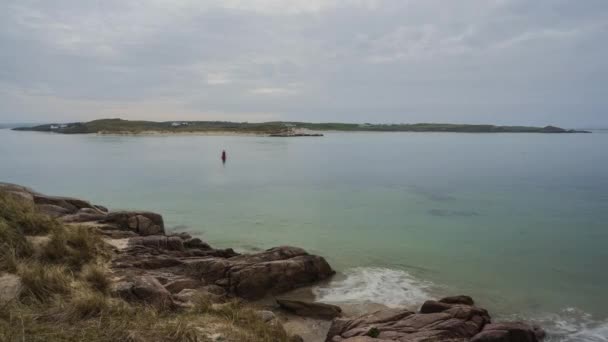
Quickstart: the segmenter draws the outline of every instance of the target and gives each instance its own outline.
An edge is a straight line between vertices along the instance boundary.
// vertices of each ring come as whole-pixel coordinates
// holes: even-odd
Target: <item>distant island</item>
[[[57,124],[47,124],[30,127],[18,127],[12,129],[20,131],[36,131],[66,134],[162,134],[184,133],[219,134],[225,133],[263,135],[280,137],[299,136],[322,136],[322,134],[307,132],[314,131],[374,132],[450,132],[473,133],[591,133],[587,131],[565,129],[553,126],[538,127],[520,126],[504,126],[469,124],[419,123],[413,124],[327,123],[287,122],[278,121],[258,123],[215,121],[167,121],[163,122],[145,121],[135,121],[119,119],[101,119],[92,121]]]

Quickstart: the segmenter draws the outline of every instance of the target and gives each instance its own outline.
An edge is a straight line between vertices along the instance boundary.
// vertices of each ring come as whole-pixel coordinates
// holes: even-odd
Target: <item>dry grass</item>
[[[71,268],[76,270],[80,269],[83,265],[94,261],[105,253],[107,247],[98,234],[90,229],[83,227],[75,226],[70,228],[63,227],[53,230],[50,235],[50,240],[42,248],[40,252],[40,258],[48,262],[55,263],[61,263]]]
[[[105,270],[101,265],[109,255],[109,249],[96,233],[84,227],[65,226],[57,221],[40,214],[27,201],[0,194],[0,271],[15,273],[21,277],[23,288],[19,300],[11,302],[0,308],[0,341],[57,342],[78,341],[103,342],[207,342],[211,335],[218,332],[225,336],[227,342],[275,342],[288,341],[287,335],[280,324],[265,324],[252,309],[237,300],[220,305],[213,305],[209,297],[201,296],[194,299],[194,308],[185,310],[160,310],[144,305],[128,303],[109,295],[111,282]],[[48,234],[48,242],[34,246],[25,236]]]
[[[65,267],[60,265],[50,265],[44,264],[34,261],[27,261],[19,263],[17,273],[21,278],[23,288],[21,294],[22,299],[34,299],[38,301],[45,302],[51,299],[55,294],[68,294],[70,291],[70,285],[72,281],[72,277]]]
[[[0,192],[0,217],[8,223],[11,228],[16,230],[23,235],[38,235],[45,234],[62,225],[54,219],[40,213],[36,210],[33,204],[26,200],[10,194],[6,192]]]
[[[89,264],[84,266],[80,274],[82,279],[86,281],[92,288],[102,293],[108,293],[111,286],[111,281],[108,275],[103,267],[99,265],[93,264]]]

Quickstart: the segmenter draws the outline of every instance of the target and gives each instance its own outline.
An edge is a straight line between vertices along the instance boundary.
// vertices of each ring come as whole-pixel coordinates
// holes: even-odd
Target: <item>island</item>
[[[117,119],[103,119],[86,122],[58,123],[40,125],[31,127],[18,127],[13,129],[19,131],[32,131],[51,132],[63,134],[201,134],[244,134],[280,137],[324,136],[319,131],[364,132],[446,132],[469,133],[591,133],[586,131],[567,129],[551,126],[540,127],[522,126],[504,126],[473,124],[418,123],[414,124],[326,123],[291,122],[279,121],[255,123],[243,122],[213,121],[166,121],[162,122],[125,120],[116,118]]]

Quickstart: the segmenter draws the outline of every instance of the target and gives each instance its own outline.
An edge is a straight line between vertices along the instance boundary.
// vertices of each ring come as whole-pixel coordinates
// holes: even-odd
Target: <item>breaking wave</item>
[[[426,300],[431,298],[428,292],[431,283],[418,280],[405,271],[378,267],[358,267],[347,270],[344,274],[344,279],[331,282],[330,284],[323,286],[315,287],[313,291],[319,301],[334,303],[346,303],[350,304],[373,303],[381,304],[391,307],[411,307],[420,305]]]

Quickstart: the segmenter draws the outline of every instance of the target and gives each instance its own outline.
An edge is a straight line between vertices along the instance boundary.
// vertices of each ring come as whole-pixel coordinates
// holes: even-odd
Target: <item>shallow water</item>
[[[608,133],[560,135],[524,134],[392,133],[328,133],[324,138],[282,138],[219,136],[127,136],[61,135],[0,130],[0,180],[26,185],[46,193],[78,196],[115,208],[148,209],[163,213],[167,226],[195,233],[219,247],[228,246],[248,250],[289,243],[325,256],[341,274],[331,284],[314,289],[318,299],[340,303],[373,302],[414,307],[430,297],[459,293],[471,294],[482,305],[503,318],[523,317],[535,319],[556,334],[553,340],[608,341],[608,274],[605,270],[608,256]],[[222,148],[227,150],[228,162],[224,166],[219,158]]]

